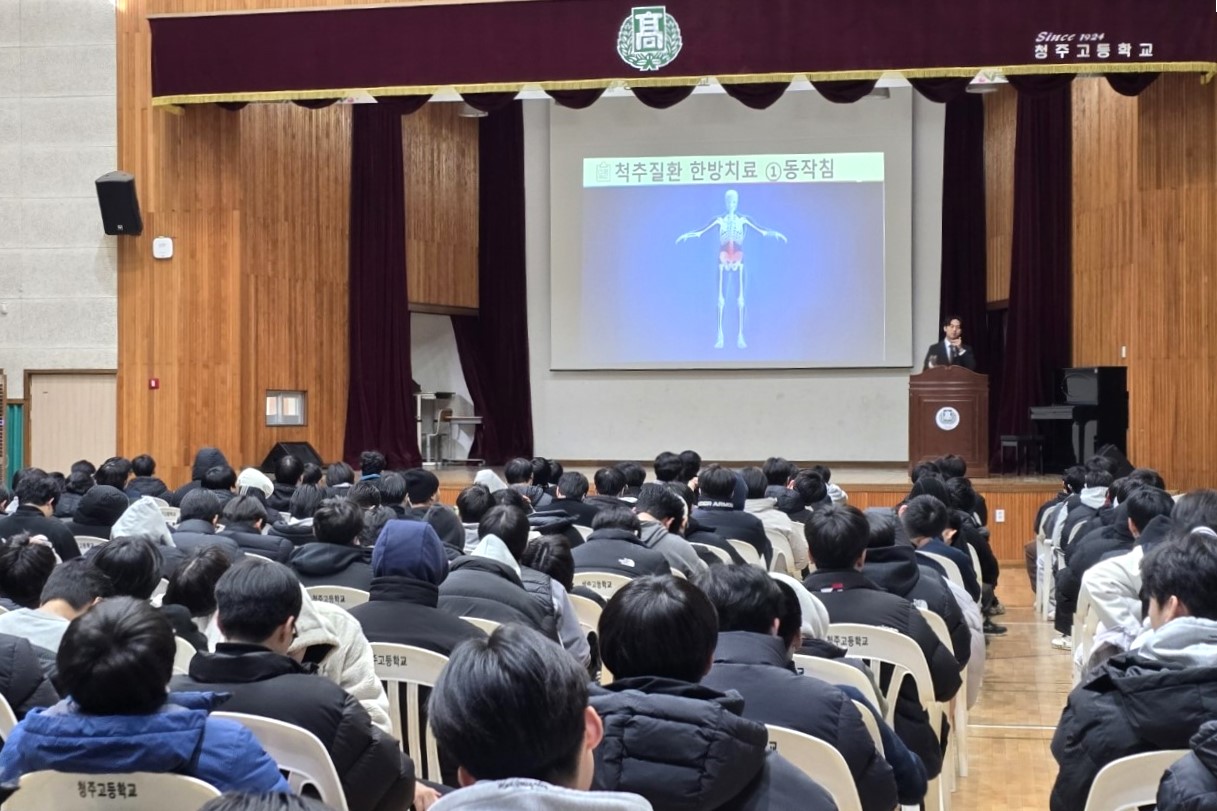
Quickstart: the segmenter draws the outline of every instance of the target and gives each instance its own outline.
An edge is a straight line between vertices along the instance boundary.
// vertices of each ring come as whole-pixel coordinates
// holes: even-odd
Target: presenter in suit
[[[923,369],[939,366],[959,365],[971,371],[976,371],[976,359],[971,347],[962,342],[962,329],[961,320],[956,316],[949,316],[942,327],[944,336],[943,340],[934,344],[929,348],[923,365]]]

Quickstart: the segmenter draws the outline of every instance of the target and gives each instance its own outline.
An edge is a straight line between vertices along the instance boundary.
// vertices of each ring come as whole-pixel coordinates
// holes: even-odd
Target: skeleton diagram
[[[715,348],[721,349],[724,345],[723,328],[723,311],[725,303],[723,283],[724,273],[738,274],[738,308],[739,312],[737,346],[742,349],[747,347],[743,334],[745,307],[746,273],[742,248],[747,228],[751,228],[764,237],[772,237],[784,243],[788,241],[782,233],[760,227],[747,216],[737,213],[739,194],[733,189],[725,193],[726,212],[718,216],[702,229],[682,234],[677,240],[677,244],[693,238],[698,238],[717,226],[719,232],[720,246],[718,271],[718,330]]]

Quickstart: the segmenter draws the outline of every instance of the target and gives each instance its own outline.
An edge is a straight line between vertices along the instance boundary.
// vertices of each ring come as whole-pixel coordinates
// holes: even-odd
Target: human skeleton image
[[[744,258],[743,245],[748,228],[755,230],[762,237],[770,237],[784,243],[788,240],[782,233],[759,226],[746,215],[738,213],[739,193],[730,188],[725,194],[726,212],[718,216],[700,230],[684,233],[676,240],[677,245],[693,238],[699,238],[716,226],[719,231],[720,248],[718,267],[718,328],[715,348],[720,350],[724,346],[723,323],[723,312],[726,299],[724,295],[724,273],[728,274],[737,279],[738,326],[737,347],[741,349],[747,348],[744,333],[747,279]]]

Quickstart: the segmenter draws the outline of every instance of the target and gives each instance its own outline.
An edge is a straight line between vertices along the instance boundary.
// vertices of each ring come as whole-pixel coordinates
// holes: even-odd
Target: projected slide
[[[584,157],[582,165],[582,261],[579,306],[581,353],[602,365],[678,366],[719,365],[871,365],[884,360],[885,285],[885,238],[884,153],[883,152],[627,157]]]

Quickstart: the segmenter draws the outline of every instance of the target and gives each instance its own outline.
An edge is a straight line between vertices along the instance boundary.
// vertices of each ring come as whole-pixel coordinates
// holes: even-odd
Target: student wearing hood
[[[110,537],[111,529],[132,503],[127,495],[116,488],[105,485],[95,485],[79,501],[73,518],[64,523],[75,537],[87,536],[106,539]]]
[[[201,487],[204,474],[212,467],[229,465],[225,455],[218,449],[210,446],[204,446],[197,451],[192,466],[191,481],[171,493],[165,495],[165,499],[173,506],[179,506],[183,497],[189,492]]]
[[[158,505],[149,497],[142,497],[130,505],[110,530],[110,540],[129,539],[140,539],[152,544],[160,555],[161,561],[159,578],[168,579],[177,567],[186,557],[185,553],[177,547],[172,535]]]

